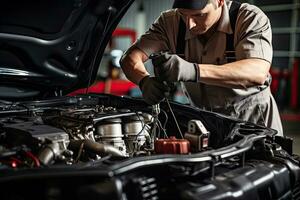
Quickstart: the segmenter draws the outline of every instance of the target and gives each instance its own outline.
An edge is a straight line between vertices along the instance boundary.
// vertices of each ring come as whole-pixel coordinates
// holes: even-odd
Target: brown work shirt
[[[251,58],[256,58],[265,60],[271,63],[272,59],[272,34],[269,20],[265,14],[256,6],[245,3],[241,5],[238,15],[234,33],[233,32],[230,23],[229,11],[232,1],[227,1],[222,8],[222,13],[216,30],[209,39],[204,42],[200,35],[192,35],[187,28],[184,40],[185,40],[185,59],[190,62],[208,64],[221,65],[227,63],[226,50],[226,38],[227,34],[234,34],[234,43],[236,60]],[[238,89],[228,88],[200,83],[187,82],[183,84],[188,96],[194,105],[206,110],[218,112],[227,115],[244,120],[268,126],[275,129],[282,135],[282,127],[277,107],[273,97],[271,95],[269,87],[271,80],[270,75],[263,85],[242,89]],[[155,52],[168,51],[172,53],[176,53],[176,44],[180,17],[182,17],[176,8],[163,12],[146,33],[140,37],[134,45],[148,55],[148,56]]]

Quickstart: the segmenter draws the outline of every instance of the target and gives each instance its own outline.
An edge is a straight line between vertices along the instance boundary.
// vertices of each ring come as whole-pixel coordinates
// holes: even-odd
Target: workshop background
[[[273,44],[274,54],[272,66],[270,73],[273,79],[271,89],[279,107],[284,128],[284,134],[294,138],[294,149],[296,153],[300,154],[300,80],[300,71],[299,67],[300,57],[300,0],[278,0],[274,1],[268,0],[242,0],[239,2],[247,2],[258,6],[265,12],[270,19],[273,32]],[[97,90],[100,88],[105,92],[121,95],[142,96],[137,86],[127,81],[120,68],[118,61],[123,52],[146,30],[159,15],[161,11],[169,9],[172,7],[173,0],[141,0],[135,2],[119,25],[113,36],[114,36],[107,48],[107,52],[104,60],[102,61],[98,75],[98,82],[94,85]],[[187,104],[187,100],[179,89],[172,100]],[[147,63],[146,65],[151,72],[151,63]]]

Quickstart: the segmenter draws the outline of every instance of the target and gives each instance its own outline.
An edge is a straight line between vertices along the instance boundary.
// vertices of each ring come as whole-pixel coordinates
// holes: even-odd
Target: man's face
[[[221,6],[217,6],[217,2],[216,4],[212,3],[208,3],[205,8],[201,10],[183,9],[179,9],[179,11],[183,16],[187,25],[188,28],[192,34],[197,35],[205,34],[219,19],[222,11]]]

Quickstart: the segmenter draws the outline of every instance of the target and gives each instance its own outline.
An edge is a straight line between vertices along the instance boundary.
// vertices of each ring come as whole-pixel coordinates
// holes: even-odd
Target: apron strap
[[[230,22],[233,33],[231,34],[227,34],[226,37],[226,51],[225,49],[227,60],[228,62],[232,62],[236,61],[235,51],[234,44],[234,37],[235,29],[237,18],[237,17],[241,3],[239,2],[233,1],[231,6],[229,10]]]
[[[176,47],[176,54],[184,54],[185,50],[185,40],[186,26],[182,18],[180,16],[180,19],[178,31]]]

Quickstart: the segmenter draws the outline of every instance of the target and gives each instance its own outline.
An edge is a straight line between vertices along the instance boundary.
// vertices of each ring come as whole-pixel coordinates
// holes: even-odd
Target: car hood
[[[28,1],[10,0],[5,0],[0,7],[0,86],[0,99],[33,98],[37,98],[62,95],[81,87],[85,87],[94,80],[105,48],[115,28],[120,20],[134,0],[48,0],[44,1],[32,0]]]

